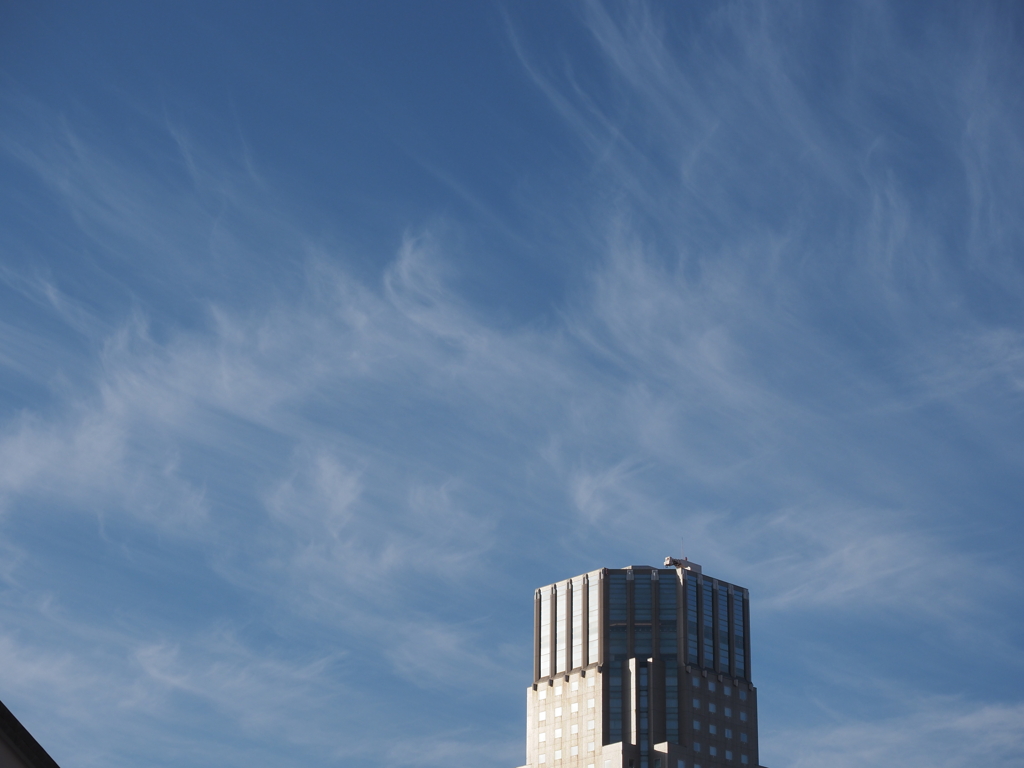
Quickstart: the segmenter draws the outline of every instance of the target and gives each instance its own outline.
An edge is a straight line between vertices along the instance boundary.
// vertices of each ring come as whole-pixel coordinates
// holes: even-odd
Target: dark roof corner
[[[0,758],[4,758],[3,751],[9,751],[21,763],[15,764],[30,768],[59,768],[58,765],[1,701],[0,704]],[[5,765],[7,761],[0,760]]]

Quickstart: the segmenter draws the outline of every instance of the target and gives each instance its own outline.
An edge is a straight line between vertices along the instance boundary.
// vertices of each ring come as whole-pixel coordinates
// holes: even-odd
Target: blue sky
[[[1024,14],[1016,3],[736,2],[680,3],[5,3],[0,37],[0,696],[63,766],[518,766],[523,758],[533,588],[599,567],[656,562],[679,551],[752,593],[753,674],[760,691],[762,762],[773,768],[960,768],[1024,764],[1024,472]]]

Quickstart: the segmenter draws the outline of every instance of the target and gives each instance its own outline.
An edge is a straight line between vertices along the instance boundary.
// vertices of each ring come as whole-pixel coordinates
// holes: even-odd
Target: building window
[[[573,703],[571,704],[570,711],[574,713],[578,711],[579,707],[578,703]]]
[[[693,720],[693,729],[696,730],[700,730],[701,728],[701,722],[697,720]]]
[[[587,687],[594,687],[595,685],[596,678],[592,676],[592,677],[588,678],[587,685]]]
[[[740,720],[745,722],[747,719],[747,714],[746,712],[741,710],[739,714],[739,716]]]
[[[739,697],[741,701],[745,701],[747,698],[747,692],[741,689],[739,691]]]
[[[733,756],[732,751],[726,749],[725,754],[725,759],[728,760],[732,760]]]
[[[732,715],[732,711],[730,707],[725,707],[724,709],[724,713],[726,717],[731,717]]]
[[[579,728],[578,724],[572,724],[570,728],[570,733],[573,734],[577,734]]]
[[[713,612],[713,588],[710,581],[703,582],[702,599],[703,631],[702,665],[707,668],[714,668],[714,635]]]
[[[694,751],[699,753],[700,751],[701,753],[701,744],[698,742],[694,742],[693,747]]]
[[[540,754],[538,758],[538,762],[541,763],[546,763],[546,754]]]
[[[572,746],[570,749],[570,756],[577,756],[578,754],[578,746]]]
[[[701,707],[701,702],[700,700],[695,698],[692,702],[693,708],[698,709]]]
[[[747,734],[746,732],[741,732],[740,735],[740,741],[744,743],[747,743],[748,739]]]
[[[594,708],[595,706],[595,699],[591,698],[587,700],[587,707],[590,708]]]
[[[589,742],[587,746],[588,752],[594,752],[595,750],[595,743],[593,742]],[[607,761],[606,764],[607,766]]]
[[[709,712],[714,713],[717,711],[717,707],[715,703],[713,702],[709,702],[707,706]],[[556,709],[556,716],[559,711],[560,710]]]
[[[538,691],[538,699],[541,700],[545,700],[547,696],[547,691],[548,690],[545,689]]]
[[[558,739],[562,738],[562,729],[558,728],[554,730],[554,739]]]
[[[692,684],[694,688],[700,688],[700,680],[702,680],[698,677],[692,677]]]
[[[732,596],[733,612],[733,640],[735,668],[737,676],[745,678],[746,674],[745,668],[744,639],[745,630],[744,623],[744,596],[742,591],[736,590]]]
[[[720,583],[718,591],[718,617],[719,661],[722,671],[728,672],[730,665],[729,619],[729,611],[728,607],[729,601],[728,588]]]
[[[560,707],[556,707],[554,711],[554,715],[556,718],[561,717],[562,713],[562,708]]]
[[[592,731],[595,727],[595,721],[590,719],[587,723],[587,729]]]
[[[547,715],[546,711],[541,711],[538,716],[539,721],[544,721],[547,719]]]
[[[554,687],[554,693],[556,697],[560,697],[562,694],[562,687],[563,686],[559,685]]]
[[[748,764],[748,756],[744,754],[742,756],[741,754],[740,762],[743,764]]]
[[[731,687],[727,685],[723,687],[723,694],[726,696],[730,696],[732,691]]]
[[[571,685],[571,691],[578,691],[579,687],[579,683],[578,681],[574,681]]]
[[[538,737],[538,741],[541,742],[545,742],[547,734],[545,732],[541,732]]]
[[[677,760],[677,768],[686,768],[686,764],[685,760],[681,759]]]
[[[732,729],[726,728],[724,732],[725,734],[725,738],[730,739],[733,737]]]
[[[717,756],[717,747],[713,746],[709,746],[709,754],[712,756]]]
[[[554,758],[555,760],[559,760],[562,758],[562,754],[561,750],[556,750],[554,753]]]
[[[715,692],[716,690],[716,683],[713,681],[709,680],[707,684],[707,689],[711,692]]]
[[[717,726],[714,724],[709,724],[708,729],[709,733],[712,734],[717,734]]]
[[[686,578],[687,650],[687,663],[698,664],[698,623],[697,584],[695,576],[689,575]],[[696,684],[700,684],[698,679]]]

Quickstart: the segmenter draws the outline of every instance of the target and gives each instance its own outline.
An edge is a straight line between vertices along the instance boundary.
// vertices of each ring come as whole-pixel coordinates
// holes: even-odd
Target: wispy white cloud
[[[955,768],[980,765],[1001,766],[1017,766],[1024,757],[1024,706],[1017,704],[972,702],[959,697],[938,697],[903,704],[904,714],[896,717],[867,720],[842,719],[822,726],[769,733],[762,751],[762,760],[773,764],[781,760],[795,768],[827,764],[841,768],[848,766],[888,766],[896,762],[902,765],[925,768]]]

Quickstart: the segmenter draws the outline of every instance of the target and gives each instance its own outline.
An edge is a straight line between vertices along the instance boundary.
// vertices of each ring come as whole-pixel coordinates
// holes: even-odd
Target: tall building
[[[758,766],[756,690],[751,682],[748,592],[744,588],[703,575],[699,564],[666,557],[665,567],[631,566],[620,569],[602,569],[537,589],[535,596],[534,681],[527,693],[527,768],[713,768]]]

